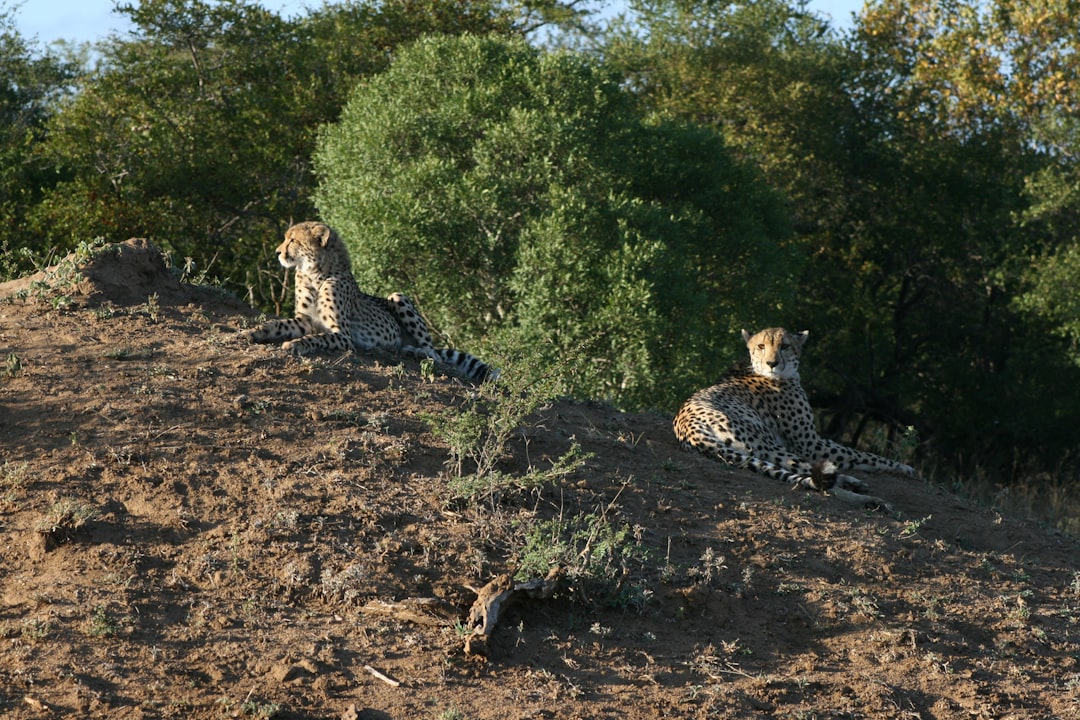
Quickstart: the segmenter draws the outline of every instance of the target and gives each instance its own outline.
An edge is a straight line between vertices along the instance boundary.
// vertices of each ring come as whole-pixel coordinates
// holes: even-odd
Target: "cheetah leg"
[[[448,348],[439,349],[434,347],[428,324],[410,299],[401,293],[394,293],[386,298],[387,305],[398,321],[402,329],[402,344],[398,351],[402,355],[419,359],[430,358],[443,370],[470,380],[481,381],[498,378],[498,371],[490,367],[476,357],[464,352]]]
[[[892,512],[892,507],[881,498],[869,494],[867,485],[860,480],[851,476],[837,473],[836,466],[830,462],[814,464],[813,476],[818,487],[834,497],[848,504],[883,512]]]
[[[258,328],[247,333],[248,339],[254,343],[282,343],[282,348],[293,355],[300,356],[322,351],[338,352],[351,349],[352,345],[348,337],[339,332],[320,332],[312,319],[306,316],[299,316],[289,319],[276,319],[268,321]]]
[[[268,321],[258,328],[248,332],[247,336],[252,343],[276,343],[304,336],[315,332],[315,325],[308,316],[298,316],[291,319],[274,319]]]
[[[402,345],[400,352],[417,357],[429,357],[438,360],[433,351],[433,345],[430,332],[427,323],[409,298],[401,293],[393,293],[386,298],[387,306],[398,322],[402,330]]]
[[[834,462],[839,468],[856,471],[887,472],[910,477],[916,477],[917,473],[913,467],[875,454],[850,448],[834,441],[818,437],[813,441],[795,449],[801,456],[813,461],[825,461]]]
[[[836,473],[836,466],[831,463],[816,463],[811,466],[808,473],[786,468],[777,462],[756,457],[734,447],[722,446],[705,454],[716,455],[722,460],[737,467],[748,468],[770,477],[791,483],[792,487],[825,493],[847,504],[883,512],[892,512],[891,506],[882,499],[868,494],[866,485],[861,481],[853,477]],[[786,461],[796,467],[801,470],[804,464],[792,458]]]
[[[342,352],[352,350],[353,344],[348,335],[340,332],[323,332],[304,336],[298,339],[283,343],[282,348],[294,356],[301,356],[321,352]]]
[[[852,491],[835,485],[828,493],[830,495],[847,504],[856,506],[871,510],[887,513],[892,513],[892,507],[881,498],[871,495]]]

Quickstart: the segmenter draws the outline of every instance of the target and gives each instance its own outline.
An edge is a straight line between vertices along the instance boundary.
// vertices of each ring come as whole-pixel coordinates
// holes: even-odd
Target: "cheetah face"
[[[761,331],[752,336],[743,329],[743,337],[749,350],[751,365],[756,374],[779,380],[798,378],[799,358],[802,347],[808,336],[808,330],[797,333],[791,333],[782,328],[769,328]]]
[[[286,231],[284,240],[276,250],[279,262],[286,268],[297,268],[299,272],[306,272],[311,270],[319,253],[331,243],[340,241],[332,230],[326,225],[316,222],[304,222],[292,226]]]

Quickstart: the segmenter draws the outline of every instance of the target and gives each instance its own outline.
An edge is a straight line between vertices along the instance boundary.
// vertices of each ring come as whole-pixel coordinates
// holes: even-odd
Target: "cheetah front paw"
[[[837,474],[836,479],[836,486],[859,494],[869,494],[869,486],[864,482],[850,475]]]
[[[306,354],[307,350],[301,339],[285,341],[281,346],[287,353],[295,357],[301,357]]]
[[[853,476],[838,474],[836,478],[836,485],[830,490],[833,494],[848,503],[861,506],[867,509],[887,513],[892,512],[892,507],[882,499],[870,494],[868,485],[864,482]]]
[[[885,501],[878,497],[861,492],[857,492],[843,487],[839,484],[830,490],[829,494],[847,504],[878,512],[888,513],[892,513],[892,507]]]

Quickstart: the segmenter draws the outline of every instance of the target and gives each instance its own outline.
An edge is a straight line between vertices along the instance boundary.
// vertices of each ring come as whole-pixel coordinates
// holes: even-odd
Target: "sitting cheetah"
[[[397,292],[384,299],[363,293],[352,275],[350,258],[343,242],[334,230],[321,222],[302,222],[286,230],[284,241],[276,250],[280,263],[287,268],[296,268],[295,287],[295,318],[270,320],[249,334],[251,341],[260,343],[283,342],[282,347],[294,355],[351,350],[381,350],[413,357],[429,357],[441,366],[465,378],[477,381],[493,379],[498,373],[476,357],[456,350],[434,348],[426,322],[409,299]]]
[[[781,328],[770,328],[751,336],[744,329],[742,334],[749,350],[750,362],[728,372],[718,384],[698,392],[683,404],[674,421],[675,434],[685,449],[694,448],[705,454],[809,489],[828,490],[844,501],[886,511],[890,507],[880,499],[866,494],[865,484],[855,478],[837,473],[838,469],[883,471],[914,477],[916,471],[910,466],[869,453],[849,448],[819,436],[815,429],[813,413],[798,375],[800,353],[809,332],[791,333]]]

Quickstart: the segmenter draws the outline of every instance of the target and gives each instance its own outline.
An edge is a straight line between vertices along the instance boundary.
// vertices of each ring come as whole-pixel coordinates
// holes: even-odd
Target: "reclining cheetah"
[[[321,222],[302,222],[286,230],[284,241],[276,250],[280,263],[287,268],[296,268],[295,287],[295,318],[270,320],[249,334],[251,341],[259,343],[284,342],[282,347],[294,355],[351,350],[381,350],[413,357],[428,357],[449,371],[471,380],[482,381],[496,377],[497,372],[472,355],[452,349],[434,348],[426,322],[409,299],[397,292],[384,299],[363,293],[352,275],[350,258],[342,240],[334,230]]]
[[[798,375],[800,353],[809,332],[791,333],[781,328],[770,328],[751,336],[744,329],[743,336],[749,350],[750,366],[742,365],[725,374],[718,384],[698,392],[684,403],[674,419],[674,431],[684,448],[693,448],[736,466],[746,467],[797,486],[822,491],[827,490],[844,501],[887,511],[890,507],[880,499],[866,494],[866,486],[855,478],[837,473],[838,469],[883,471],[914,477],[916,471],[910,466],[869,453],[849,448],[819,436],[815,429],[813,413]]]

